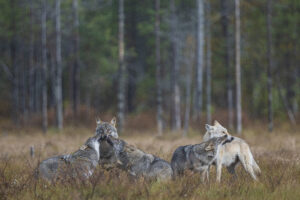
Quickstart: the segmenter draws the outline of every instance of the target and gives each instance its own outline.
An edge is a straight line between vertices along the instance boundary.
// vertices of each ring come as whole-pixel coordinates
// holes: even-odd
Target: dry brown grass
[[[262,174],[259,178],[261,182],[253,182],[248,174],[239,165],[237,171],[238,179],[234,179],[224,170],[222,174],[222,183],[217,185],[214,181],[215,177],[214,169],[211,173],[211,183],[201,184],[199,175],[188,173],[182,178],[175,181],[161,182],[147,182],[142,179],[136,180],[130,179],[126,173],[118,170],[106,171],[99,167],[96,172],[88,183],[67,181],[51,185],[33,177],[33,172],[39,161],[53,155],[70,153],[78,149],[93,132],[92,129],[67,127],[63,133],[59,133],[55,130],[50,130],[46,136],[36,130],[9,130],[1,133],[0,138],[1,155],[0,168],[0,199],[125,199],[224,199],[300,199],[300,132],[284,128],[271,134],[259,128],[245,130],[242,137],[249,143],[254,156],[262,170]],[[121,138],[147,152],[155,154],[169,161],[174,150],[181,145],[198,143],[202,141],[202,135],[193,129],[187,138],[183,138],[178,134],[166,133],[163,137],[159,138],[149,131],[139,132],[130,131],[124,134]],[[30,146],[35,146],[35,157],[31,159],[29,153]]]

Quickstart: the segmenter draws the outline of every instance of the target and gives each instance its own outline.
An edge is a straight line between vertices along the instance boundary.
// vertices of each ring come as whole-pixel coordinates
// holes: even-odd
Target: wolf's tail
[[[254,159],[252,155],[252,164],[253,170],[254,170],[256,174],[261,174],[261,171],[258,165]]]
[[[253,156],[253,155],[248,145],[248,151],[250,158],[251,161],[250,162],[253,170],[255,174],[260,175],[261,173],[261,171]]]

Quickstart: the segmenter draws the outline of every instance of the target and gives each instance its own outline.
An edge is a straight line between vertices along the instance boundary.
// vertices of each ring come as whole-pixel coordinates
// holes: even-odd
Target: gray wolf
[[[220,147],[219,153],[215,161],[217,176],[217,180],[219,183],[221,179],[222,165],[226,166],[229,173],[233,174],[235,177],[235,166],[240,162],[244,168],[251,176],[254,180],[258,180],[256,174],[260,174],[261,170],[254,159],[249,146],[245,141],[240,138],[236,137],[232,137],[232,141],[228,142],[224,144]],[[206,124],[206,132],[203,138],[205,142],[214,137],[218,137],[225,134],[230,135],[227,130],[219,122],[215,121],[213,126]]]
[[[221,145],[229,139],[227,135],[224,135],[220,137],[215,137],[207,141],[198,144],[182,146],[178,147],[174,152],[171,160],[171,164],[175,178],[178,175],[183,175],[184,171],[188,169],[193,171],[202,173],[202,181],[205,181],[205,178],[209,179],[208,175],[208,171],[210,166],[219,154],[219,150]]]
[[[123,170],[128,171],[131,176],[136,177],[143,177],[146,179],[152,179],[167,180],[172,178],[173,171],[170,164],[166,161],[154,155],[146,153],[132,145],[130,145],[123,140],[115,138],[108,134],[105,139],[101,141],[100,150],[103,154],[101,152],[100,163],[109,163]]]
[[[101,120],[98,118],[96,121],[97,125],[96,129],[96,133],[94,134],[99,135],[111,135],[116,138],[118,138],[118,135],[116,127],[116,119],[114,116],[110,122],[105,122]]]
[[[68,155],[61,155],[52,157],[45,160],[41,162],[38,168],[37,175],[42,178],[46,180],[51,182],[56,181],[63,177],[69,175],[74,178],[78,178],[87,179],[92,175],[94,170],[98,164],[100,156],[99,148],[100,144],[101,137],[97,135],[89,138],[81,148],[73,153]]]

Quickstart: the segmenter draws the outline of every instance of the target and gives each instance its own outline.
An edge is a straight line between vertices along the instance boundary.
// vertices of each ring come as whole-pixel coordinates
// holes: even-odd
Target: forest
[[[0,154],[0,199],[90,199],[241,199],[298,199],[300,195],[299,153],[300,147],[299,115],[300,89],[300,1],[294,0],[96,0],[0,0],[0,146],[3,150]],[[132,181],[126,174],[115,169],[108,171],[102,168],[98,169],[88,183],[67,181],[54,185],[42,182],[33,178],[32,174],[41,161],[47,157],[73,151],[95,132],[96,119],[110,121],[115,116],[119,137],[145,151],[158,155],[169,162],[173,151],[180,145],[194,144],[202,141],[206,125],[218,120],[230,134],[244,139],[250,146],[254,156],[262,170],[259,183],[251,181],[241,166],[237,169],[238,178],[233,181],[227,170],[220,185],[214,182],[216,175],[214,169],[209,184],[201,184],[199,175],[187,174],[177,182],[149,182],[143,179]]]
[[[203,123],[210,122],[217,113],[222,112],[227,125],[232,129],[237,127],[239,117],[243,121],[262,121],[272,124],[273,119],[279,121],[289,121],[294,125],[299,105],[299,20],[300,3],[296,1],[241,1],[238,14],[239,28],[236,27],[235,1],[196,1],[192,0],[178,1],[174,0],[162,2],[130,0],[122,2],[111,0],[88,1],[82,0],[48,1],[18,0],[0,0],[1,13],[0,22],[1,26],[0,37],[1,42],[0,55],[1,68],[0,81],[0,97],[1,101],[0,116],[4,118],[10,117],[17,125],[27,125],[40,118],[40,122],[35,124],[46,130],[48,126],[63,128],[64,118],[74,119],[82,112],[88,113],[92,110],[94,115],[102,113],[115,113],[121,126],[128,115],[147,113],[152,118],[156,118],[161,129],[177,130],[188,126],[191,120]],[[51,112],[53,120],[48,123],[47,117]]]

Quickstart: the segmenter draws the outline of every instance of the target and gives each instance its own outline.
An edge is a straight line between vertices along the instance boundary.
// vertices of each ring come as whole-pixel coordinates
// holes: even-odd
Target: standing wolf
[[[38,175],[44,179],[50,181],[55,181],[59,178],[69,175],[72,177],[76,177],[86,179],[92,175],[94,170],[98,164],[100,155],[99,150],[100,143],[101,137],[97,135],[88,139],[85,143],[80,149],[73,153],[69,155],[62,155],[49,158],[41,162],[38,169]]]
[[[171,179],[173,172],[170,164],[166,161],[152,154],[148,154],[133,146],[128,144],[124,141],[111,136],[112,135],[107,135],[105,139],[101,141],[100,149],[101,153],[100,164],[106,163],[116,166],[121,169],[129,172],[129,174],[135,177],[139,177],[141,176],[147,179],[158,179],[162,180]]]
[[[222,165],[226,166],[229,173],[235,175],[235,166],[240,162],[243,166],[245,170],[249,173],[254,180],[258,180],[255,173],[260,174],[261,170],[254,159],[249,147],[249,146],[245,141],[240,138],[236,137],[231,137],[234,139],[231,141],[226,143],[220,147],[220,151],[215,161],[217,174],[217,180],[219,183],[221,179]],[[204,141],[208,141],[212,138],[225,134],[229,135],[226,128],[225,128],[215,120],[214,126],[206,125],[206,129],[207,131],[204,136]]]
[[[189,169],[198,172],[202,173],[202,182],[205,178],[209,179],[208,175],[208,170],[210,166],[213,162],[218,156],[220,147],[222,144],[230,139],[228,135],[224,135],[222,136],[213,138],[205,142],[199,144],[182,146],[178,147],[173,154],[171,161],[171,165],[174,173],[174,177],[178,175],[183,175],[185,169]]]

